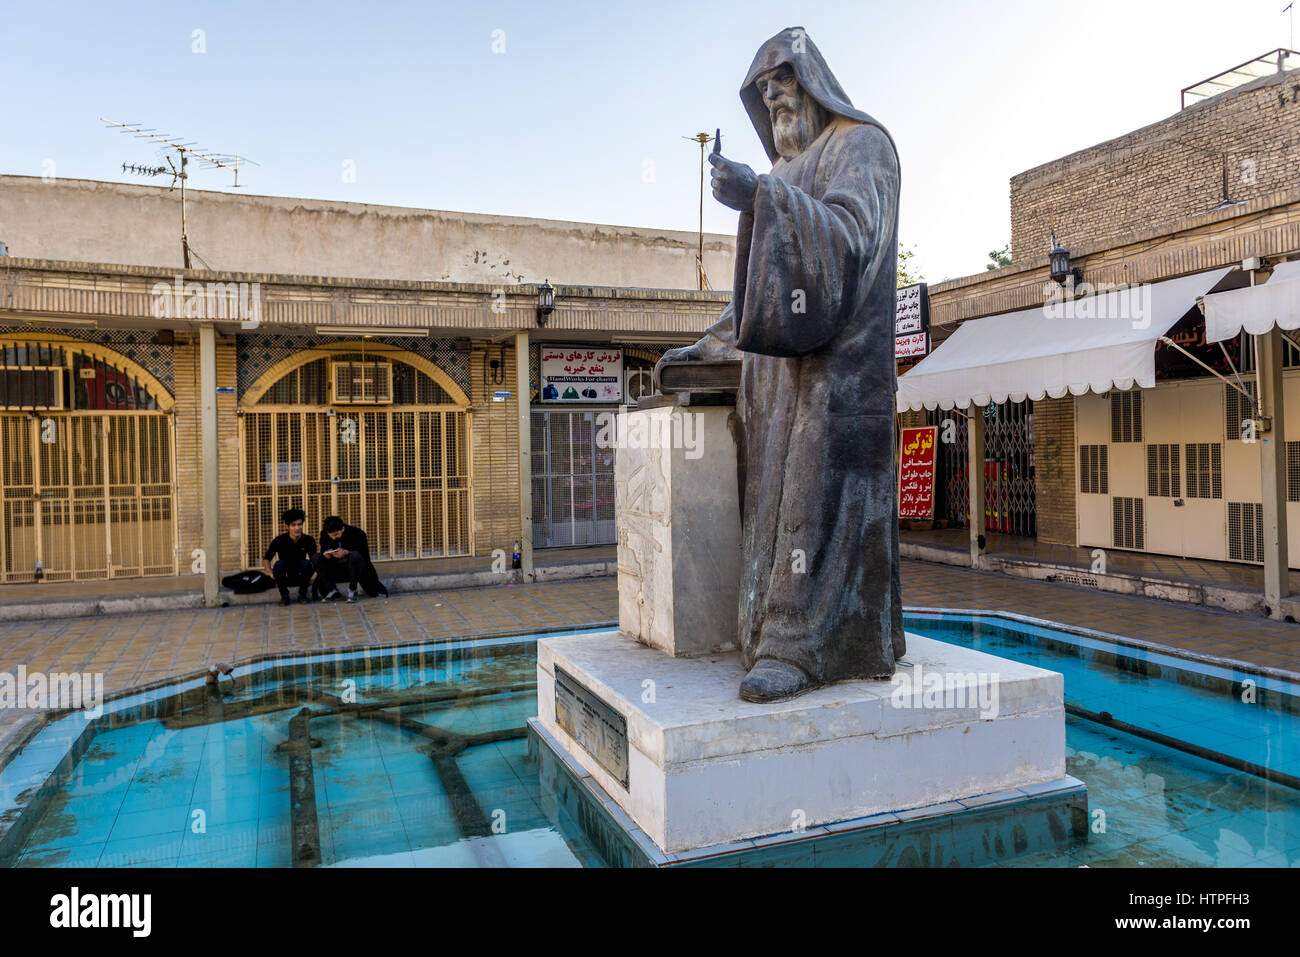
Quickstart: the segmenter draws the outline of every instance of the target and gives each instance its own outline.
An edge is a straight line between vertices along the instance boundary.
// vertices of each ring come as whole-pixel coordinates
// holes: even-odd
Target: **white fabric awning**
[[[1216,342],[1236,337],[1243,329],[1249,334],[1258,335],[1269,332],[1275,325],[1284,330],[1300,329],[1300,262],[1284,262],[1277,266],[1266,283],[1252,287],[1245,287],[1206,296],[1204,300],[1207,342]]]
[[[1147,389],[1155,385],[1154,352],[1156,342],[1231,270],[1227,268],[1011,313],[967,321],[959,326],[935,351],[898,379],[897,411],[977,406],[1008,401],[1036,400],[1139,386]]]

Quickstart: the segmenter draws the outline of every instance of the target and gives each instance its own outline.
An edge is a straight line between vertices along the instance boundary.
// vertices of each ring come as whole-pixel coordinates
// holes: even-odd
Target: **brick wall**
[[[203,497],[199,344],[196,336],[191,341],[178,338],[174,352],[174,367],[176,387],[174,423],[176,448],[175,469],[179,570],[183,575],[191,572],[193,550],[203,547]],[[221,542],[219,560],[222,576],[243,568],[241,548],[239,447],[238,440],[237,397],[232,394],[217,396],[219,526]],[[217,337],[217,385],[234,387],[236,383],[236,350],[234,339]]]
[[[1076,544],[1076,467],[1074,397],[1068,396],[1061,399],[1045,399],[1034,402],[1034,458],[1036,491],[1037,539],[1042,542],[1071,545]]]
[[[1256,256],[1274,261],[1300,252],[1300,189],[1291,187],[1227,209],[1203,213],[1172,223],[1165,223],[1124,237],[1071,249],[1071,261],[1082,268],[1085,282],[1093,285],[1154,282],[1220,267],[1239,265],[1244,258]],[[933,344],[937,346],[963,320],[1042,306],[1047,288],[1057,288],[1050,280],[1046,254],[1002,268],[933,284],[929,287]]]
[[[521,532],[519,513],[519,412],[514,348],[489,347],[475,350],[471,355],[471,441],[474,499],[473,512],[475,555],[490,555],[497,547],[509,552]],[[494,391],[510,391],[510,398],[502,402],[492,402]],[[490,360],[501,360],[501,368],[495,374],[489,367]]]
[[[900,414],[900,428],[914,428],[926,425],[926,413],[924,410],[918,411],[909,410]]]
[[[1196,104],[1162,121],[1016,175],[1010,182],[1013,261],[1044,257],[1049,249],[1049,234],[1054,225],[1058,241],[1068,248],[1105,241],[1216,208],[1223,198],[1223,170],[1226,156],[1229,199],[1245,201],[1292,187],[1300,176],[1300,148],[1296,148],[1300,124],[1300,70],[1290,70]]]

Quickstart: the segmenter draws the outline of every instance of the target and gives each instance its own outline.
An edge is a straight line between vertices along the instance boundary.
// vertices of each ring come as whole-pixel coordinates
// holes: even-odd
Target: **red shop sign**
[[[916,428],[903,428],[902,433],[899,466],[899,517],[903,519],[933,519],[937,425]]]

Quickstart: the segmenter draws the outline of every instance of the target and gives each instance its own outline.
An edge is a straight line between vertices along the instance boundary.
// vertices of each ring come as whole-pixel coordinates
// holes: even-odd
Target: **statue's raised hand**
[[[758,184],[757,174],[747,165],[729,160],[719,153],[710,153],[707,159],[713,167],[712,178],[712,191],[717,200],[730,208],[743,212],[752,212]]]

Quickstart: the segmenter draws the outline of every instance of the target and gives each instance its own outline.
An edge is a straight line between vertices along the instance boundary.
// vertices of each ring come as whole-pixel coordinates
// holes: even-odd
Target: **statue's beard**
[[[808,148],[824,129],[829,119],[825,110],[809,96],[801,92],[798,105],[792,111],[777,112],[773,119],[773,137],[778,154],[788,161]]]

